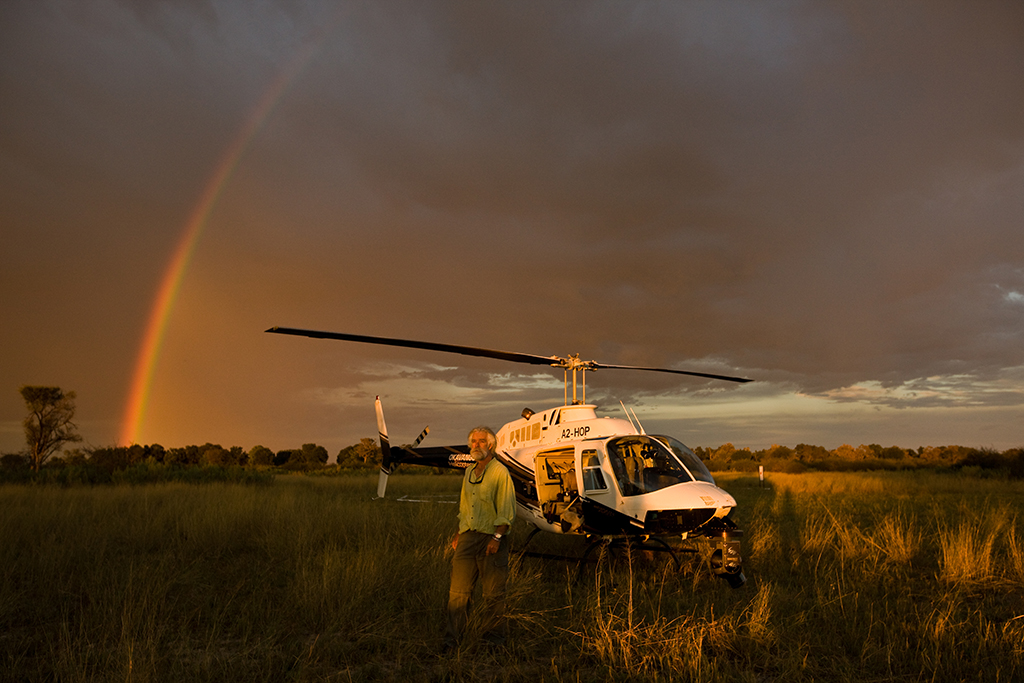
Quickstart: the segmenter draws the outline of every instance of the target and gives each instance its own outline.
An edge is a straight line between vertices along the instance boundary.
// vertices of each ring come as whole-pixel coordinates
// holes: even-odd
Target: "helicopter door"
[[[614,483],[615,478],[608,457],[603,448],[584,448],[580,456],[582,496],[581,510],[585,504],[587,510],[594,511],[596,516],[592,518],[590,511],[585,516],[591,525],[602,526],[602,517],[610,512],[618,509],[619,498]]]
[[[535,459],[535,466],[538,500],[545,518],[553,524],[560,524],[564,533],[570,533],[577,530],[583,523],[578,511],[579,491],[576,477],[575,454],[575,447],[564,447],[538,453]]]

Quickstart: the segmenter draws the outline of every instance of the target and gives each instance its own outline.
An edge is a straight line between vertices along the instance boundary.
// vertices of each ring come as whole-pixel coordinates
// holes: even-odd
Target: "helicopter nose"
[[[717,509],[715,517],[727,516],[736,505],[736,501],[729,493],[721,489],[716,489],[714,497],[715,501],[714,503]]]
[[[732,495],[722,489],[712,485],[705,485],[702,489],[700,496],[705,504],[716,507],[720,510],[728,510],[736,506],[736,502]]]

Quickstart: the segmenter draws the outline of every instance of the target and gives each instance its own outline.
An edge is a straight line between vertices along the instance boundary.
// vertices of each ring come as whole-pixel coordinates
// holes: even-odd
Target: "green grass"
[[[448,541],[454,529],[455,505],[403,503],[393,499],[458,491],[458,478],[414,475],[391,478],[387,501],[372,501],[376,477],[281,477],[264,487],[229,483],[89,487],[1,486],[0,500],[0,680],[55,681],[644,680],[839,681],[1009,681],[1024,677],[1024,539],[1017,513],[1024,501],[1024,484],[948,474],[896,472],[769,475],[770,488],[760,488],[755,476],[726,473],[717,478],[739,500],[748,585],[736,591],[709,574],[700,555],[684,558],[681,572],[665,558],[628,553],[585,566],[580,575],[566,562],[523,558],[513,561],[510,582],[511,642],[502,650],[471,642],[454,655],[438,655],[448,580]],[[572,539],[541,536],[532,549],[563,554],[579,550]],[[512,544],[521,543],[528,531],[521,523],[513,529]]]

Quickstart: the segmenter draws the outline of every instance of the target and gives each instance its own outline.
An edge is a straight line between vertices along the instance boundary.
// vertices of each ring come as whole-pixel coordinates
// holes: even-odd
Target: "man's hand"
[[[458,549],[457,548],[459,540],[459,533],[456,533],[453,538],[451,543],[453,551]]]
[[[499,551],[500,545],[500,541],[492,537],[489,541],[486,550],[486,554],[491,555],[495,554]]]

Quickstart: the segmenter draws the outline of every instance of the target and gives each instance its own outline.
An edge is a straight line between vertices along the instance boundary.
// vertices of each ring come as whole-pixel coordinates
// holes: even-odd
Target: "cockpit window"
[[[670,450],[657,440],[647,436],[621,436],[607,442],[607,454],[621,491],[624,496],[638,495],[655,491],[676,484],[693,481],[692,477]]]
[[[703,481],[708,483],[715,484],[714,479],[710,472],[697,455],[683,443],[672,437],[664,435],[653,435],[659,440],[668,445],[676,456],[687,468],[696,480]]]

